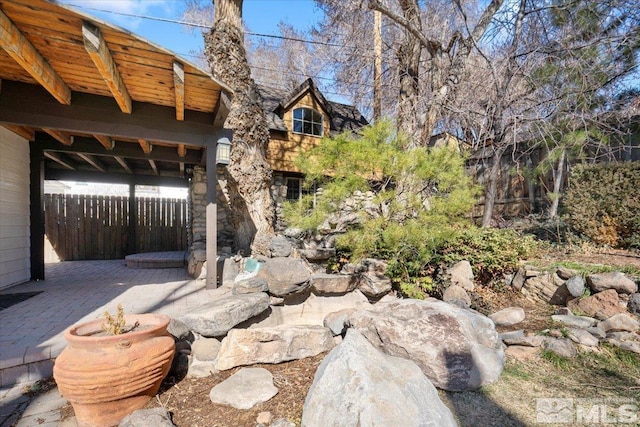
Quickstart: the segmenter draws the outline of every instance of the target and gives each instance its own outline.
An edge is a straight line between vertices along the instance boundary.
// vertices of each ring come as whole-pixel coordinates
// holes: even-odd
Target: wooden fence
[[[129,197],[45,194],[45,233],[59,259],[64,260],[120,259],[130,253],[185,250],[187,246],[187,200],[156,198],[135,198],[134,233],[130,233],[129,218]],[[135,245],[130,245],[128,240],[135,235]]]

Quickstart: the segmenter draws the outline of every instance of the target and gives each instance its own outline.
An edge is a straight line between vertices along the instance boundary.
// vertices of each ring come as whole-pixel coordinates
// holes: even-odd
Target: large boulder
[[[471,265],[468,261],[460,261],[448,269],[448,274],[450,278],[452,284],[457,285],[468,291],[473,291],[475,287],[474,281],[474,277]]]
[[[443,301],[458,307],[465,309],[471,307],[471,300],[467,292],[461,287],[457,285],[450,285],[444,292],[442,298]]]
[[[290,242],[286,237],[282,236],[275,236],[271,241],[269,245],[269,250],[271,257],[290,257],[293,248]]]
[[[269,289],[267,281],[263,278],[257,277],[256,276],[244,279],[238,281],[233,284],[232,294],[236,295],[243,294],[255,293],[260,292],[267,292]]]
[[[607,332],[637,332],[640,328],[640,322],[638,322],[637,318],[627,313],[619,313],[599,323],[598,326],[602,329]]]
[[[213,403],[231,406],[235,408],[245,410],[253,408],[257,404],[268,401],[278,393],[278,389],[274,386],[272,374],[267,370],[263,368],[243,368],[212,388],[209,395],[210,399]]]
[[[270,328],[232,329],[223,340],[216,363],[216,369],[225,370],[240,366],[261,363],[277,363],[309,357],[331,350],[334,346],[333,335],[329,329],[321,326],[307,326],[284,325]]]
[[[635,282],[629,278],[623,272],[611,272],[607,273],[594,274],[587,276],[587,283],[593,292],[601,292],[610,289],[614,289],[617,293],[624,294],[632,294],[638,291],[638,288]]]
[[[386,276],[386,270],[387,266],[385,262],[377,259],[364,259],[356,271],[360,274],[358,287],[363,294],[370,298],[376,299],[381,297],[388,293],[392,288],[391,279]]]
[[[587,315],[602,320],[606,319],[616,314],[626,312],[625,308],[619,303],[618,293],[613,289],[609,289],[597,293],[588,297],[580,298],[569,301],[567,305],[573,312],[581,312]]]
[[[352,291],[357,287],[358,283],[355,277],[351,275],[317,273],[312,275],[310,281],[311,288],[313,292],[319,295],[341,295]]]
[[[224,335],[235,326],[244,321],[265,311],[269,306],[269,296],[265,293],[260,292],[250,294],[236,295],[223,298],[192,309],[189,313],[182,315],[179,320],[189,326],[191,330],[200,334],[206,337],[215,337]]]
[[[270,327],[288,324],[293,325],[314,325],[323,326],[324,319],[328,314],[347,309],[359,309],[372,307],[368,300],[358,289],[347,294],[339,296],[317,296],[312,293],[304,302],[297,304],[287,304],[280,306],[272,306],[268,317],[254,323],[249,327]]]
[[[640,293],[634,293],[634,294],[630,296],[627,304],[627,308],[629,312],[634,313],[632,314],[640,315]]]
[[[435,388],[414,362],[385,354],[377,350],[357,331],[349,330],[343,342],[326,357],[318,368],[304,404],[302,419],[302,427],[322,427],[391,426],[416,427],[430,425],[444,427],[457,425],[451,412],[441,401]]]
[[[577,275],[571,277],[567,280],[566,285],[567,289],[571,295],[575,298],[581,297],[584,293],[585,289],[585,282],[582,276]]]
[[[272,258],[267,260],[258,273],[258,277],[265,279],[268,283],[269,293],[276,296],[283,296],[298,292],[304,289],[311,276],[311,272],[304,261],[296,258]]]
[[[421,300],[400,300],[353,313],[349,319],[349,324],[360,332],[376,347],[391,355],[407,358],[416,362],[431,381],[439,388],[454,391],[474,389],[497,380],[504,365],[504,346],[491,320],[477,312],[459,308],[435,299]]]

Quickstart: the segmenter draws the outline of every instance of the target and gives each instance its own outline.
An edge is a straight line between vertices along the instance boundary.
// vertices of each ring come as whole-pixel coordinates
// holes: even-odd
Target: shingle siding
[[[27,141],[2,127],[0,127],[0,289],[29,280],[30,276],[30,247],[29,238],[30,234],[29,217],[29,145]]]

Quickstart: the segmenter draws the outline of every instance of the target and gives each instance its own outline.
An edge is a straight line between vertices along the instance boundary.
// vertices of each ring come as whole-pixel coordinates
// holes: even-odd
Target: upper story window
[[[323,137],[323,117],[321,113],[315,110],[308,108],[297,108],[293,110],[293,132],[296,133],[309,135]]]

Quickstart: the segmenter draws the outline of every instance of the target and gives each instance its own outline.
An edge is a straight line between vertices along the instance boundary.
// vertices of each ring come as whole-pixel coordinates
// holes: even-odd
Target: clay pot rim
[[[153,336],[158,336],[167,335],[166,330],[171,319],[166,315],[150,313],[145,314],[128,314],[124,316],[128,324],[138,322],[143,326],[147,326],[147,328],[140,330],[136,330],[119,335],[101,336],[91,336],[85,334],[101,331],[104,323],[104,319],[98,319],[77,324],[68,329],[64,335],[66,341],[71,345],[86,346],[117,344],[123,341],[135,342]]]

